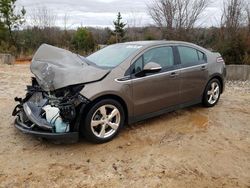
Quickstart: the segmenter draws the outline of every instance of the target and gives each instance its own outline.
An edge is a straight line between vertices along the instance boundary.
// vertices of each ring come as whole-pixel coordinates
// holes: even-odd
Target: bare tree
[[[142,21],[142,15],[139,13],[135,11],[137,10],[131,10],[128,16],[127,22],[127,26],[130,27],[141,27]]]
[[[176,2],[178,2],[175,0],[153,0],[151,4],[149,5],[148,6],[149,14],[152,18],[156,24],[156,25],[162,29],[165,27],[169,29],[172,29],[173,24],[175,15],[176,15],[177,6]]]
[[[65,13],[63,19],[64,30],[65,32],[68,28],[68,22],[69,18],[67,13]]]
[[[38,7],[38,8],[34,10],[30,16],[31,18],[31,24],[32,22],[33,26],[36,26],[40,28],[48,28],[52,27],[56,25],[57,16],[54,12],[54,11],[45,7]]]
[[[246,11],[247,21],[248,30],[250,33],[250,3],[248,3],[246,7]]]
[[[160,27],[163,33],[164,32],[170,34],[174,30],[178,31],[179,30],[188,30],[192,29],[197,21],[204,10],[209,5],[210,1],[208,0],[152,0],[152,2],[148,7],[149,14],[152,18],[158,27]]]
[[[129,15],[127,21],[127,32],[126,34],[128,38],[128,40],[132,40],[133,41],[141,39],[140,37],[140,33],[137,32],[138,28],[140,28],[142,25],[142,16],[139,12],[138,14],[135,10],[132,10]]]
[[[243,25],[244,17],[244,12],[243,14],[244,6],[244,1],[242,0],[227,0],[229,1],[225,1],[223,7],[223,12],[221,22],[222,22],[221,25],[222,27],[226,27],[228,32],[232,33],[236,33],[239,28]]]

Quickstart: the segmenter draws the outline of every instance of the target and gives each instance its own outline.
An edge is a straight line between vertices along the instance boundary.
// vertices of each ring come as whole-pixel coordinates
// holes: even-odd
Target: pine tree
[[[7,28],[11,42],[14,44],[15,44],[15,40],[12,32],[14,29],[18,29],[18,27],[24,23],[24,16],[26,12],[24,8],[23,7],[21,11],[18,15],[15,10],[16,6],[15,7],[16,0],[0,0],[0,22]]]
[[[116,42],[120,42],[124,39],[125,33],[124,26],[125,28],[126,24],[122,22],[122,18],[120,12],[118,12],[117,18],[114,22],[113,20],[113,23],[115,27],[114,33],[116,38]]]
[[[96,46],[95,41],[92,34],[88,29],[81,27],[79,28],[78,28],[73,37],[72,44],[73,44],[75,51],[76,49],[78,53],[88,53],[94,51],[94,50]]]

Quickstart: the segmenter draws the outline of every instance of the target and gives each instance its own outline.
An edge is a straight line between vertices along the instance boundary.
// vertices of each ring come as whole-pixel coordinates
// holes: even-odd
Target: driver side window
[[[138,73],[139,72],[143,70],[143,68],[147,63],[152,62],[159,64],[162,68],[163,69],[165,69],[173,66],[174,64],[174,57],[172,47],[168,47],[158,47],[151,49],[147,51],[134,62],[132,70],[132,74]]]
[[[170,67],[174,65],[174,59],[173,54],[172,47],[158,47],[153,49],[152,49],[144,53],[144,67],[147,63],[152,62],[154,62],[158,64],[163,68],[165,68]]]

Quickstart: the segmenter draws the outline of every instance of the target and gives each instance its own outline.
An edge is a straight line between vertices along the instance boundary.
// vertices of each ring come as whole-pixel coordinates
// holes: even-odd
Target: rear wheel
[[[211,80],[210,80],[206,87],[206,88],[203,95],[203,104],[207,107],[211,107],[215,105],[219,100],[221,91],[221,85],[218,79],[213,79]]]
[[[109,141],[115,137],[118,133],[121,128],[123,127],[125,118],[124,115],[124,111],[120,103],[112,99],[104,99],[94,104],[87,113],[87,115],[84,121],[84,129],[81,130],[86,139],[92,142],[99,143],[103,143]]]

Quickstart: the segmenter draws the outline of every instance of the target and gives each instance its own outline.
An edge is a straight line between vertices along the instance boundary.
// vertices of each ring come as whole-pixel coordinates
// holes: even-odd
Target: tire
[[[113,139],[119,132],[124,125],[125,119],[125,115],[124,110],[121,104],[115,100],[111,99],[103,99],[93,104],[89,109],[83,122],[84,122],[83,127],[84,128],[80,129],[82,135],[89,141],[95,143],[104,143],[109,141]]]
[[[221,92],[221,84],[218,79],[214,78],[215,79],[210,80],[207,85],[204,92],[203,97],[203,105],[207,107],[212,107],[217,104],[217,103],[219,100]],[[219,87],[218,88],[218,89],[215,88]]]

